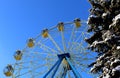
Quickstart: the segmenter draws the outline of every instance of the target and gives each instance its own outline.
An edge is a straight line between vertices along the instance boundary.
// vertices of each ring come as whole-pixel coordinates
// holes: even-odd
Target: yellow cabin
[[[9,77],[10,75],[11,77],[14,71],[13,67],[10,65],[8,65],[4,70],[4,74]]]
[[[8,72],[3,73],[7,76],[12,76],[12,72],[8,71]]]
[[[79,18],[78,18],[74,20],[75,25],[78,29],[81,25],[81,23]]]
[[[27,46],[30,48],[34,47],[34,41],[31,37],[28,41]]]
[[[64,24],[65,23],[62,22],[58,23],[57,27],[58,25],[58,30],[60,31],[64,31]]]
[[[48,29],[46,29],[42,31],[42,36],[43,38],[47,38],[48,36]]]
[[[22,52],[19,50],[18,49],[15,53],[14,58],[17,60],[21,60],[22,58]]]

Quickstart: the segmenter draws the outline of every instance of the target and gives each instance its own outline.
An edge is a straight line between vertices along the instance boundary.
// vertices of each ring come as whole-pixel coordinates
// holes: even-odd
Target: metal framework
[[[70,66],[70,70],[72,70],[75,76],[75,78],[82,78],[77,71],[76,68],[72,65],[72,63],[70,62],[69,58],[70,58],[70,54],[69,53],[60,54],[60,55],[58,55],[58,58],[59,58],[58,61],[52,66],[52,68],[47,72],[43,78],[47,78],[48,74],[52,71],[54,70],[54,73],[52,74],[51,78],[54,78],[55,75],[63,59],[66,59],[67,62],[68,62],[68,64]],[[66,76],[66,73],[64,74],[64,77]],[[54,69],[55,69],[55,70]],[[67,71],[66,71],[67,72]]]
[[[74,21],[66,23],[61,22],[57,25],[52,27],[49,29],[44,29],[39,35],[34,38],[30,38],[28,39],[26,47],[22,50],[17,50],[14,55],[14,57],[16,61],[14,64],[9,64],[9,65],[5,67],[4,74],[9,77],[11,76],[13,78],[50,78],[84,78],[82,74],[84,71],[86,74],[86,75],[88,74],[94,78],[89,72],[89,71],[87,68],[88,64],[95,59],[95,58],[94,54],[89,52],[90,51],[86,51],[86,45],[84,40],[86,36],[90,36],[90,34],[85,31],[88,28],[85,21],[80,21],[80,19],[75,19]]]

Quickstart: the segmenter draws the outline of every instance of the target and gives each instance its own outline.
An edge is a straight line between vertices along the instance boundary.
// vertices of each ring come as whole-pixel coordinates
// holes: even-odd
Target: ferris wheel
[[[17,61],[13,64],[9,64],[5,67],[4,72],[4,73],[7,77],[16,78],[89,78],[84,76],[88,74],[89,74],[91,78],[96,78],[96,76],[89,73],[89,68],[86,67],[94,60],[95,60],[95,55],[91,52],[86,49],[87,45],[84,40],[85,38],[91,36],[86,31],[88,27],[86,23],[87,22],[82,21],[79,19],[75,19],[74,21],[66,23],[61,22],[54,26],[49,29],[43,29],[41,33],[37,36],[34,38],[29,38],[27,42],[26,47],[22,50],[17,50],[14,55],[14,59]]]

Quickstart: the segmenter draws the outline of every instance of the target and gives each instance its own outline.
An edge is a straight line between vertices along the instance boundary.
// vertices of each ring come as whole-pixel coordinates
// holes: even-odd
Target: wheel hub
[[[65,53],[63,54],[59,54],[57,55],[59,59],[60,58],[62,59],[66,57],[70,58],[70,54],[69,53]]]

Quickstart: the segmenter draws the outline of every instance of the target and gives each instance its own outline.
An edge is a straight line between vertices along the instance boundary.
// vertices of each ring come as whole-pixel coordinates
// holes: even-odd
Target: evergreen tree
[[[88,23],[89,27],[88,32],[92,32],[94,33],[90,38],[86,39],[85,39],[88,44],[90,44],[90,46],[88,48],[93,51],[98,53],[98,56],[95,62],[88,66],[91,67],[92,65],[91,72],[94,73],[102,72],[102,73],[99,78],[120,78],[120,0],[89,0],[90,4],[91,2],[92,8],[90,10],[90,15],[88,19]]]

